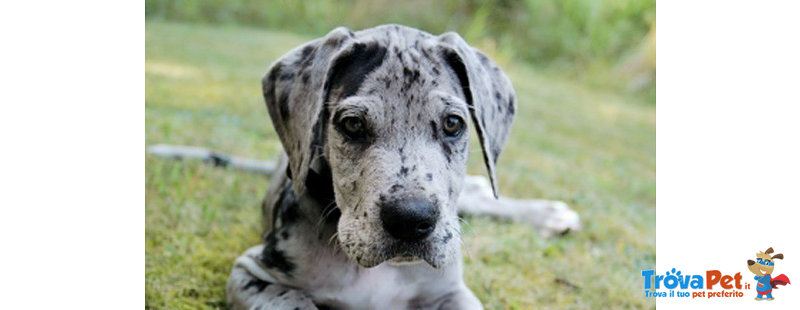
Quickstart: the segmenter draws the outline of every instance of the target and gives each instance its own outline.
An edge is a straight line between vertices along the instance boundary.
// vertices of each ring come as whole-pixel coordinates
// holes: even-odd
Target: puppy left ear
[[[457,34],[453,32],[443,34],[439,38],[442,48],[442,56],[448,65],[452,68],[459,80],[471,114],[472,121],[475,127],[482,149],[484,160],[491,182],[495,198],[499,197],[496,173],[496,163],[500,153],[503,148],[511,126],[516,108],[516,102],[514,90],[510,81],[500,68],[481,52],[471,47]]]
[[[265,101],[270,117],[288,158],[288,165],[296,196],[301,195],[309,180],[317,176],[312,169],[316,163],[321,166],[318,160],[323,152],[324,129],[327,119],[325,104],[328,95],[330,68],[335,66],[334,62],[350,44],[354,39],[354,34],[346,28],[339,27],[335,29],[322,38],[310,42],[289,52],[274,63],[262,80],[262,88]]]

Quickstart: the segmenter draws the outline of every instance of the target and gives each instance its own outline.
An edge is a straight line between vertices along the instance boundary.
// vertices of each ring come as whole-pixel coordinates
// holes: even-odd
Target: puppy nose
[[[748,265],[752,265],[756,263],[752,260],[749,260],[747,261]]]
[[[380,216],[384,229],[394,238],[406,241],[419,241],[429,236],[436,226],[438,215],[438,211],[430,201],[423,199],[401,199],[383,203],[380,207]]]

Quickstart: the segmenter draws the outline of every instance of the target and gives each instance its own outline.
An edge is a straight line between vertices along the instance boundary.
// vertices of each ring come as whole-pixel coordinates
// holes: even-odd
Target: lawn
[[[655,265],[655,154],[656,148],[655,103],[645,97],[587,85],[534,66],[500,61],[515,86],[519,100],[518,115],[497,169],[502,196],[564,200],[580,214],[584,228],[562,237],[546,239],[535,234],[529,227],[472,217],[465,220],[464,256],[466,282],[488,309],[571,308],[654,308],[654,301],[643,298],[640,271]],[[281,151],[261,96],[260,78],[274,59],[311,38],[284,32],[231,26],[213,26],[147,21],[146,26],[146,146],[161,143],[203,146],[235,155],[274,160]],[[264,176],[225,170],[192,161],[171,161],[146,155],[146,307],[161,309],[225,308],[224,286],[234,259],[247,248],[259,243],[260,203],[269,181]],[[474,142],[469,171],[473,174],[484,173]]]

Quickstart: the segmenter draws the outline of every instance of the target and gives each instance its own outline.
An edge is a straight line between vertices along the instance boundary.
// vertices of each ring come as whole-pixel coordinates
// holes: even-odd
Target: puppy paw
[[[518,222],[526,223],[532,225],[537,230],[539,234],[545,237],[563,235],[572,231],[581,229],[580,216],[565,203],[561,201],[548,201],[536,200],[524,205],[519,215]]]

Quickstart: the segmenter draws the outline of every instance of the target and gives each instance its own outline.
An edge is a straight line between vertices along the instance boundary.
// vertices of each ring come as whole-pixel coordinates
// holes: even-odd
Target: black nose
[[[748,265],[752,265],[756,263],[752,260],[749,260],[747,261]]]
[[[394,238],[406,241],[418,241],[423,239],[430,235],[435,228],[438,217],[438,211],[430,201],[423,199],[415,199],[404,199],[394,200],[380,205],[380,216],[384,229]]]

